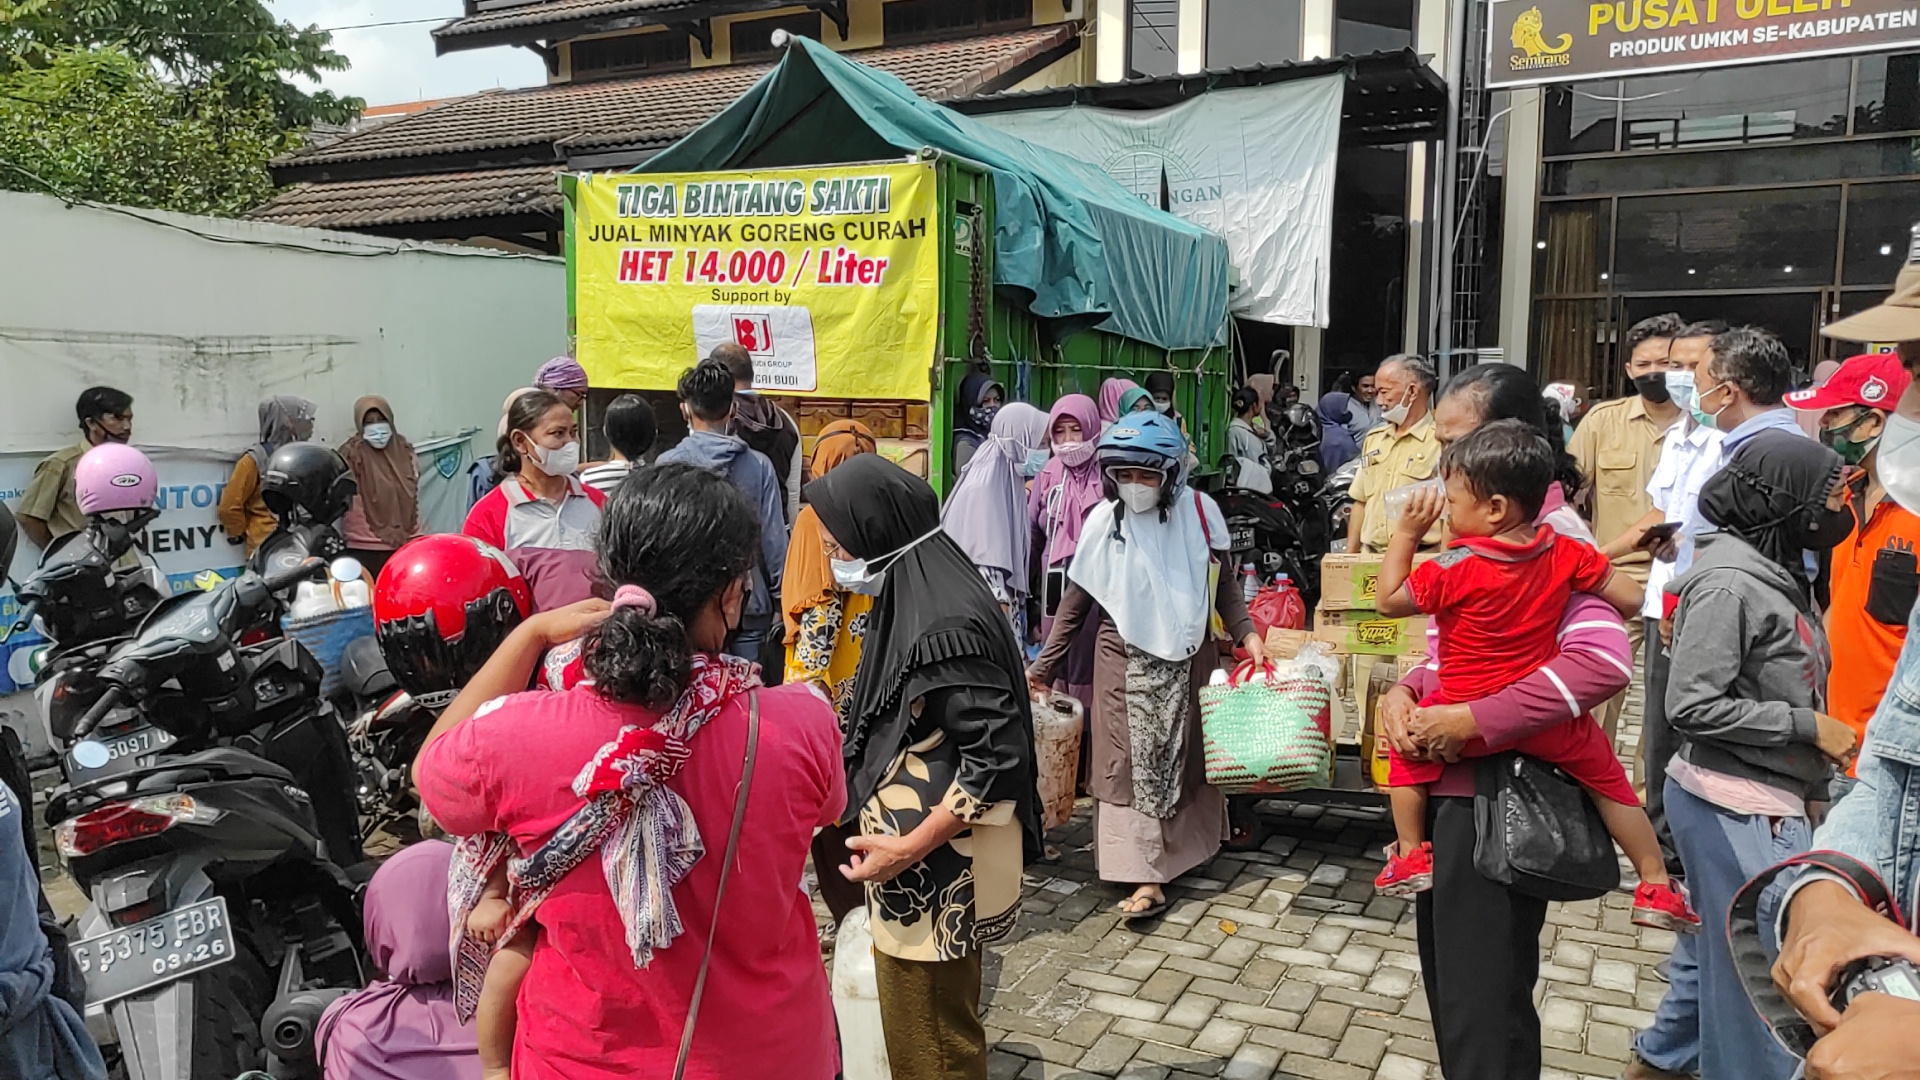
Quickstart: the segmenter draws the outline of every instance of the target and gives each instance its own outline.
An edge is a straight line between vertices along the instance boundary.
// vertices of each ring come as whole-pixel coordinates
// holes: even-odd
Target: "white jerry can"
[[[883,1034],[867,909],[863,906],[849,913],[841,922],[837,933],[832,976],[832,992],[841,1043],[844,1080],[891,1080],[891,1071]]]

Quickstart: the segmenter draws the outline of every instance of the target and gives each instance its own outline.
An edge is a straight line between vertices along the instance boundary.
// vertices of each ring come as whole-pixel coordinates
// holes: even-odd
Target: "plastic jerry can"
[[[1083,707],[1077,699],[1064,693],[1054,692],[1044,699],[1036,698],[1033,704],[1036,745],[1037,784],[1041,807],[1043,830],[1055,828],[1065,824],[1072,815],[1075,798],[1083,723]]]
[[[849,913],[841,922],[837,933],[831,983],[841,1045],[843,1080],[891,1080],[891,1069],[884,1040],[867,910],[863,905]]]

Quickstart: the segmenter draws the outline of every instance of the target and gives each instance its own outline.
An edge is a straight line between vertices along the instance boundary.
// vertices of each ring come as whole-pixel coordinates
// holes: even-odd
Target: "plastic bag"
[[[1257,631],[1263,639],[1271,629],[1306,630],[1306,611],[1304,600],[1289,580],[1264,587],[1249,601],[1248,609]]]

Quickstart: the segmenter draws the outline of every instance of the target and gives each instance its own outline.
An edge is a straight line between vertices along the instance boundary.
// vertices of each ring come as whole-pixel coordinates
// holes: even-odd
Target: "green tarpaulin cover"
[[[993,171],[997,209],[995,283],[1025,291],[1033,314],[1093,327],[1167,349],[1201,349],[1224,343],[1229,282],[1228,250],[1222,237],[1143,203],[1096,167],[1009,135],[919,97],[898,79],[848,59],[803,37],[766,76],[725,110],[639,168],[640,173],[805,166],[890,158],[931,147],[982,164]]]

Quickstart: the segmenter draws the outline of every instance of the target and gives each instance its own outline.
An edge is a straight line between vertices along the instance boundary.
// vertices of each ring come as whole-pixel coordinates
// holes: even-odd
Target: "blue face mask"
[[[1042,470],[1050,457],[1050,451],[1045,447],[1029,450],[1021,470],[1023,476],[1030,478],[1037,476]]]
[[[1673,404],[1684,410],[1691,410],[1695,402],[1695,388],[1694,373],[1689,370],[1671,369],[1664,372],[1665,384]]]

